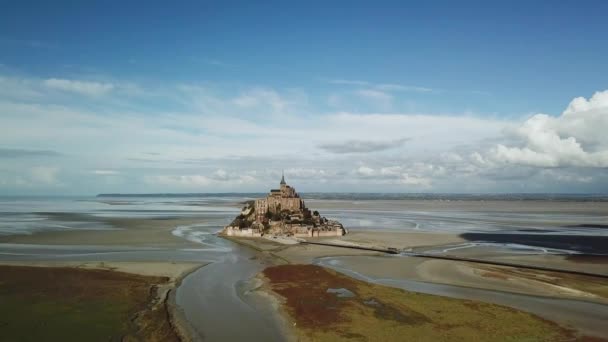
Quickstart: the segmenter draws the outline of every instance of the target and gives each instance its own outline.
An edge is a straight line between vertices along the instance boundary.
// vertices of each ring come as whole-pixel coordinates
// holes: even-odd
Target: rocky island
[[[261,237],[265,235],[278,236],[307,237],[340,236],[346,234],[346,230],[341,223],[321,216],[318,211],[312,211],[306,207],[304,202],[294,188],[286,184],[284,174],[281,179],[279,189],[272,189],[267,197],[246,202],[239,215],[227,226],[220,233],[227,236],[250,237]]]

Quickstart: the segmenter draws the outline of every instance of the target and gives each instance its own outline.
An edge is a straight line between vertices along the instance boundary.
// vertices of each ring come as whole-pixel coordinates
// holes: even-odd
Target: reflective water
[[[355,194],[349,194],[349,201],[312,198],[306,200],[309,207],[320,210],[323,215],[337,219],[350,229],[374,229],[421,232],[448,233],[465,233],[494,232],[518,234],[543,234],[608,236],[608,202],[502,201],[487,202],[383,200],[359,200]],[[83,229],[108,229],[103,224],[103,218],[150,218],[195,217],[201,215],[229,219],[238,209],[243,201],[252,199],[255,194],[209,195],[196,195],[168,197],[138,196],[120,197],[0,197],[0,234],[29,233],[44,230]],[[87,222],[66,222],[61,220],[60,212],[87,215]],[[360,194],[363,199],[367,194]]]
[[[213,233],[217,228],[204,225],[185,225],[174,228],[173,234],[201,244],[200,248],[191,248],[171,249],[136,246],[131,247],[54,245],[0,244],[0,260],[46,261],[191,261],[210,264],[195,271],[183,280],[176,293],[176,302],[191,325],[205,341],[245,340],[245,338],[257,341],[283,341],[282,328],[276,312],[269,301],[261,300],[254,291],[256,284],[252,278],[272,262],[253,250],[220,238]],[[238,321],[238,329],[233,328]]]
[[[253,295],[251,278],[268,264],[268,260],[252,251],[219,238],[214,234],[237,214],[243,202],[255,195],[231,195],[111,197],[78,197],[30,198],[0,197],[0,237],[18,234],[33,234],[44,231],[87,230],[114,230],[123,228],[110,219],[157,220],[183,218],[196,222],[171,226],[167,233],[184,240],[184,245],[171,248],[158,248],[144,243],[133,246],[77,245],[31,245],[0,243],[0,260],[139,261],[197,261],[211,264],[200,269],[186,278],[178,290],[176,299],[195,328],[209,340],[240,339],[244,336],[254,340],[280,340],[278,325],[271,314],[273,310]],[[322,215],[339,220],[349,229],[444,233],[499,233],[517,236],[536,235],[548,240],[552,236],[589,238],[601,244],[608,235],[608,204],[581,202],[530,202],[460,203],[454,207],[443,202],[398,200],[393,201],[361,199],[352,194],[346,199],[328,200],[326,196],[307,200],[308,207],[320,210]],[[366,280],[417,291],[461,298],[470,298],[508,305],[544,315],[551,319],[556,312],[562,312],[568,321],[592,330],[602,321],[608,321],[606,306],[586,302],[558,300],[410,281],[406,279],[379,279],[357,273],[355,265],[349,265],[346,258],[320,259],[319,263]],[[480,241],[435,248],[429,252],[445,253],[460,249],[480,248],[505,249],[527,253],[578,253],[581,246],[553,246],[535,245],[534,239],[526,239],[525,243]],[[592,243],[582,248],[594,248]],[[234,330],[232,322],[240,327]]]
[[[204,216],[208,218],[213,217],[225,220],[236,212],[237,202],[245,199],[241,197],[237,198],[229,197],[175,198],[138,197],[128,198],[68,197],[0,197],[0,235],[29,234],[45,231],[78,230],[86,229],[91,230],[98,230],[117,229],[104,222],[104,218],[172,218]],[[68,218],[61,214],[71,214]]]

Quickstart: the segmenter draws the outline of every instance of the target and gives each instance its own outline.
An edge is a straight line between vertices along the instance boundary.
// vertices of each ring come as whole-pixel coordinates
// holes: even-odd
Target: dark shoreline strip
[[[550,234],[523,234],[501,233],[464,233],[459,236],[471,242],[484,242],[504,244],[511,243],[546,248],[569,250],[575,251],[580,253],[589,254],[608,255],[608,236],[596,235],[576,235]]]
[[[345,245],[328,243],[320,242],[300,241],[300,244],[304,244],[319,245],[325,246],[345,248],[372,251],[391,254],[402,254],[402,252],[396,248],[388,248],[370,247],[350,245]]]

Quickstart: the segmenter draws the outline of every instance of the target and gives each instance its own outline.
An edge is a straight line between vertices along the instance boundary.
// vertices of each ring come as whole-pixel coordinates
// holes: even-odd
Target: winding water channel
[[[0,244],[0,260],[14,261],[176,261],[200,262],[207,265],[186,276],[176,291],[176,303],[195,332],[203,341],[236,341],[250,339],[257,341],[280,341],[284,340],[279,318],[271,302],[254,291],[258,285],[254,277],[267,266],[272,265],[273,260],[256,251],[217,237],[213,235],[207,235],[205,239],[206,248],[181,250],[138,247],[119,247],[52,245]]]
[[[3,229],[20,232],[36,232],[41,229],[83,229],[93,226],[111,231],[112,226],[103,222],[103,217],[135,217],[153,215],[159,219],[176,216],[200,219],[200,223],[173,227],[167,233],[184,240],[183,249],[179,242],[173,247],[158,248],[151,244],[143,246],[63,245],[0,243],[0,261],[184,261],[206,264],[183,279],[175,293],[176,303],[181,309],[185,318],[201,340],[210,341],[243,340],[282,341],[285,335],[273,303],[257,293],[255,275],[274,262],[271,258],[254,250],[217,237],[214,233],[234,216],[239,207],[222,200],[203,200],[215,205],[206,207],[197,202],[197,206],[185,205],[180,201],[159,202],[147,199],[132,203],[101,203],[89,201],[71,201],[59,202],[54,199],[38,203],[6,201]],[[464,299],[470,299],[499,304],[530,312],[565,325],[575,327],[585,333],[606,336],[605,324],[608,320],[608,305],[580,300],[567,300],[494,291],[392,278],[379,272],[382,268],[382,257],[368,257],[378,263],[374,275],[366,274],[353,257],[328,257],[316,259],[315,263],[366,281],[418,292]],[[347,209],[360,204],[330,202],[324,206],[337,206],[332,209],[323,209],[331,216],[356,229],[391,229],[439,231],[455,231],[509,230],[511,226],[521,229],[556,229],[556,221],[561,225],[579,222],[605,222],[606,214],[572,215],[558,217],[536,214],[523,219],[510,213],[503,223],[502,216],[494,212],[478,214],[467,212],[413,213],[403,209],[401,204],[372,204],[382,210]],[[57,217],[32,213],[22,208],[36,207],[38,211],[66,211],[76,205],[84,213],[93,214],[94,220],[75,221],[64,215]],[[584,234],[606,235],[608,230],[581,228]],[[381,208],[390,205],[395,206],[391,212]],[[501,224],[491,224],[489,217]],[[545,218],[540,224],[538,217]]]
[[[176,303],[182,309],[186,319],[203,341],[249,340],[278,341],[284,340],[284,333],[272,303],[255,294],[255,275],[268,266],[273,264],[273,260],[256,251],[214,236],[209,236],[206,241],[216,248],[180,250],[143,248],[88,246],[59,246],[0,244],[0,260],[60,261],[194,261],[209,264],[186,276],[176,291]],[[544,318],[575,327],[588,334],[605,335],[605,324],[608,320],[608,305],[578,300],[559,299],[494,291],[400,279],[384,278],[369,275],[357,269],[356,264],[349,262],[349,257],[327,257],[317,259],[315,263],[338,271],[361,280],[423,293],[446,296],[456,298],[477,300],[504,305],[536,314]],[[382,258],[368,257],[377,261],[380,265]]]
[[[253,278],[267,266],[272,265],[272,260],[266,258],[259,253],[236,244],[232,244],[233,252],[220,255],[214,262],[193,272],[183,280],[176,293],[176,303],[183,311],[191,326],[204,341],[240,341],[244,340],[265,341],[284,341],[278,318],[270,303],[252,292],[257,284]]]

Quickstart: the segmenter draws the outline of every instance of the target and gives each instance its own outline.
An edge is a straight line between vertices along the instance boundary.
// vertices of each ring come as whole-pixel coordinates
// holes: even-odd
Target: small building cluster
[[[311,212],[292,186],[287,185],[283,174],[279,189],[272,189],[267,197],[248,202],[232,223],[223,229],[222,234],[229,236],[260,237],[267,234],[278,236],[311,237],[332,236],[342,236],[347,232],[339,221],[329,220],[321,216],[317,211]]]

